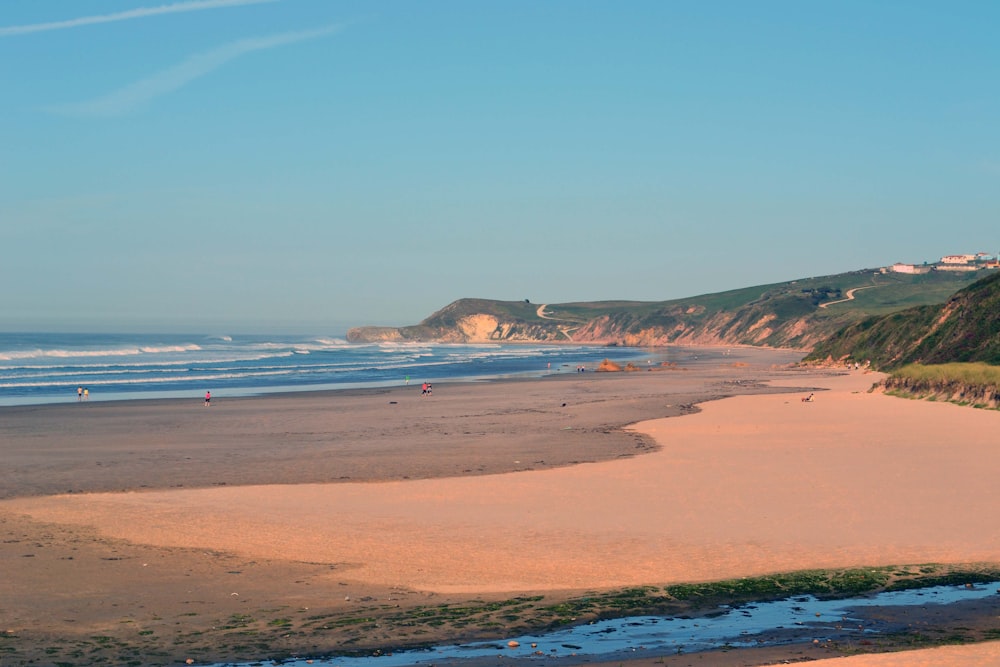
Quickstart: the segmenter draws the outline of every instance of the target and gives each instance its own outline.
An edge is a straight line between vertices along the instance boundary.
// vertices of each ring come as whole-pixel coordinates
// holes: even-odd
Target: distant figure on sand
[[[204,404],[206,407],[211,405],[210,404],[211,396],[210,391],[206,391],[205,398],[205,402]]]
[[[813,402],[814,400],[814,394],[812,393],[807,397],[801,398],[802,402]]]
[[[422,385],[422,396],[423,396],[427,395],[428,391],[428,383],[424,382]]]
[[[83,399],[88,401],[89,397],[89,388],[84,388],[83,391]]]
[[[77,393],[78,397],[78,401],[82,400],[83,389],[82,387],[78,387]]]

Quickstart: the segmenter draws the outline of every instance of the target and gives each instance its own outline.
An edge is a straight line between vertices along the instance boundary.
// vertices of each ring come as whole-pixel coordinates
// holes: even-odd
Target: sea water
[[[0,333],[0,405],[52,403],[77,400],[78,389],[86,389],[90,400],[188,397],[209,391],[218,396],[245,396],[272,392],[396,385],[429,381],[464,380],[576,371],[582,367],[592,371],[607,356],[621,362],[649,355],[640,349],[594,346],[495,344],[453,345],[418,343],[350,344],[341,336],[189,335],[173,334],[26,334]]]

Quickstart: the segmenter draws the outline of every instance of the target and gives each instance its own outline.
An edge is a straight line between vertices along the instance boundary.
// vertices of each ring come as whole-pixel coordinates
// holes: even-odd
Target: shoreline
[[[626,373],[554,373],[543,378],[505,378],[482,382],[439,382],[434,397],[422,398],[419,383],[379,388],[323,390],[236,398],[214,395],[211,407],[205,409],[202,395],[186,399],[149,399],[0,407],[0,440],[10,475],[0,478],[0,499],[26,495],[266,484],[336,483],[348,481],[381,481],[464,476],[552,468],[634,455],[657,447],[647,436],[627,431],[624,426],[654,416],[678,415],[694,409],[693,404],[737,393],[788,390],[764,387],[758,379],[780,373],[805,375],[804,371],[770,368],[773,358],[788,364],[796,355],[763,353],[761,363],[739,367],[714,363],[708,368]],[[228,458],[239,454],[239,467]]]
[[[568,342],[482,342],[477,343],[455,343],[456,347],[480,346],[493,347],[577,347],[587,350],[623,350],[633,355],[638,351],[645,351],[647,356],[634,358],[651,358],[664,357],[668,352],[681,353],[693,350],[742,350],[752,357],[759,352],[778,354],[799,361],[808,351],[791,348],[769,348],[746,345],[671,345],[655,347],[584,344]],[[353,382],[267,386],[241,386],[212,390],[218,398],[225,400],[275,397],[304,394],[320,394],[345,391],[358,391],[405,387],[400,377],[389,380],[370,380]],[[172,389],[141,391],[116,391],[91,393],[86,402],[105,403],[136,401],[181,401],[204,395],[204,390],[199,387],[190,389]],[[570,371],[557,369],[524,370],[507,373],[459,375],[452,377],[430,379],[440,384],[520,381],[544,379],[569,375]],[[0,399],[0,410],[21,407],[76,404],[79,400],[72,386],[67,386],[64,393],[34,397],[30,395]],[[445,348],[452,344],[444,343],[425,343]],[[590,359],[595,369],[599,362]],[[569,364],[564,362],[562,366],[568,368]]]
[[[757,459],[798,469],[803,452],[793,449],[763,451],[753,444],[728,467],[718,468],[718,446],[706,440],[706,430],[726,425],[726,403],[757,420],[730,432],[766,445],[775,438],[756,432],[772,409],[803,417],[802,427],[815,430],[837,405],[860,409],[898,399],[854,391],[870,387],[872,376],[800,369],[720,366],[689,371],[595,374],[558,383],[541,380],[466,386],[438,384],[434,398],[391,402],[380,391],[338,400],[371,403],[370,412],[339,411],[325,399],[248,399],[249,409],[232,409],[234,422],[223,420],[213,438],[241,423],[239,437],[183,447],[180,459],[156,459],[157,446],[130,456],[137,435],[130,414],[146,425],[173,418],[165,436],[144,431],[142,442],[162,440],[177,448],[178,434],[216,418],[216,408],[168,406],[110,410],[95,431],[70,407],[64,424],[71,441],[92,443],[62,461],[83,492],[64,495],[25,464],[0,505],[1,555],[17,569],[0,592],[12,603],[0,620],[31,643],[69,650],[91,635],[117,637],[137,651],[171,650],[178,661],[186,648],[200,663],[212,654],[202,635],[209,618],[216,629],[215,648],[251,630],[294,653],[318,655],[354,642],[345,628],[303,637],[301,622],[308,616],[389,615],[387,608],[415,609],[531,593],[553,600],[645,583],[690,582],[787,570],[786,564],[845,566],[928,562],[904,556],[951,555],[945,562],[999,561],[1000,549],[963,529],[949,539],[934,518],[925,528],[959,550],[930,549],[861,516],[851,525],[858,551],[843,543],[831,552],[821,530],[806,529],[795,520],[763,520],[748,511],[764,500],[772,513],[807,489],[824,496],[834,489],[809,478],[772,497],[759,497],[768,486],[765,470],[742,471],[760,484],[753,493],[740,486],[740,469]],[[350,464],[350,480],[295,481],[333,455]],[[19,423],[20,456],[42,460],[51,452],[38,451],[38,411]],[[330,449],[330,423],[371,445],[358,451]],[[202,484],[169,482],[173,471],[215,470]],[[814,404],[801,404],[792,393],[833,384]],[[834,508],[814,503],[794,510],[793,516],[817,518]],[[392,637],[371,628],[366,641],[392,646]],[[242,485],[255,476],[236,472],[248,466],[267,480],[263,486]],[[662,464],[687,471],[681,478],[651,469]],[[60,589],[91,582],[68,600]],[[683,437],[695,438],[697,449],[677,449]],[[723,395],[736,396],[696,407],[692,404]],[[832,475],[849,483],[851,466]],[[834,420],[828,438],[848,426]],[[245,440],[248,433],[264,434],[259,443]],[[226,628],[235,617],[254,619]],[[649,512],[670,506],[670,516]],[[920,506],[910,520],[932,510]],[[324,422],[328,431],[309,430]]]
[[[84,380],[91,387],[87,402],[110,402],[140,400],[182,400],[199,394],[203,396],[206,389],[214,390],[220,397],[235,398],[263,397],[293,393],[325,392],[356,389],[373,389],[401,386],[407,374],[419,377],[436,365],[426,366],[411,358],[408,365],[398,367],[399,375],[391,378],[377,377],[333,380],[317,383],[304,381],[304,376],[289,384],[258,383],[214,386],[212,377],[199,378],[205,381],[183,388],[165,389],[157,388],[129,389],[131,385],[104,381],[99,389]],[[646,349],[639,348],[624,348],[601,345],[515,342],[449,343],[399,343],[392,348],[404,352],[409,348],[464,349],[497,350],[523,348],[577,348],[588,363],[596,364],[592,357],[596,353],[616,349],[624,350],[624,355],[635,356]],[[484,372],[484,368],[456,370],[463,362],[447,363],[455,374],[449,377],[437,377],[432,373],[430,379],[435,381],[466,382],[512,379],[520,377],[540,378],[547,373],[542,369]],[[47,393],[0,397],[0,407],[67,404],[78,402],[77,384],[67,384],[55,393]],[[346,344],[318,352],[348,352],[371,348],[380,349],[378,344]],[[355,359],[362,368],[377,369],[385,360],[374,356]],[[248,352],[246,348],[236,347],[240,355],[250,355],[247,360],[256,361],[258,352]],[[293,343],[282,342],[289,351],[298,347]],[[192,359],[187,362],[195,366],[199,363],[197,359]],[[178,383],[194,382],[181,377]],[[686,349],[682,346],[673,346],[674,351]],[[142,360],[155,366],[157,361]],[[668,348],[658,348],[664,355]],[[228,370],[236,370],[240,366],[233,366]],[[200,334],[192,338],[204,338]],[[143,362],[135,360],[139,367]],[[470,360],[465,358],[466,367]]]

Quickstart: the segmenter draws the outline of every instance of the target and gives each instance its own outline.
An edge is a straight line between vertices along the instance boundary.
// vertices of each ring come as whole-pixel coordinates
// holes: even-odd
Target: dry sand
[[[461,598],[699,581],[813,568],[922,563],[1000,562],[999,447],[1000,413],[868,393],[876,375],[773,370],[763,355],[745,366],[669,372],[440,388],[431,400],[393,392],[224,402],[200,412],[172,404],[144,406],[138,420],[112,407],[104,424],[59,410],[9,413],[10,454],[24,481],[7,483],[0,513],[9,534],[52,545],[44,565],[64,578],[67,545],[129,555],[117,572],[134,588],[148,581],[196,582],[188,592],[158,593],[130,606],[124,591],[110,610],[95,604],[111,576],[99,561],[82,570],[91,581],[60,582],[67,591],[61,599],[35,566],[7,558],[23,579],[6,579],[0,594],[15,603],[0,612],[0,622],[23,634],[71,615],[78,625],[141,617],[147,604],[161,616],[215,595],[219,611],[273,599],[311,605],[346,591]],[[38,413],[47,414],[69,435],[48,462],[31,458],[31,444],[53,437],[37,431]],[[206,583],[193,553],[252,574],[232,581]],[[952,659],[915,664],[960,664],[996,658],[996,644],[957,649]],[[810,392],[761,393],[756,381],[777,376],[776,385],[823,388],[809,404],[799,399]],[[697,414],[638,422],[629,432],[616,427],[640,419],[688,413],[688,403],[711,396],[751,393],[703,404]],[[50,496],[53,475],[61,485],[93,492]],[[288,447],[266,447],[283,432]],[[94,474],[93,468],[125,469],[126,473]],[[138,435],[137,424],[155,424],[165,422]],[[253,568],[265,568],[267,577],[253,578]],[[183,555],[186,571],[173,567]],[[213,488],[168,488],[180,484]]]
[[[876,655],[854,656],[838,659],[831,659],[820,661],[817,666],[827,667],[941,667],[947,665],[960,665],[986,667],[1000,665],[1000,642],[991,642],[986,644],[942,647],[920,651],[893,653]]]
[[[662,658],[640,659],[626,662],[631,667],[747,667],[763,665],[778,665],[806,663],[812,667],[995,667],[1000,665],[1000,642],[986,642],[975,644],[937,647],[928,649],[832,657],[822,657],[822,651],[802,651],[795,655],[779,649],[752,649],[698,653],[685,656],[669,656]],[[620,666],[620,662],[607,663],[592,663],[590,667],[605,667]]]

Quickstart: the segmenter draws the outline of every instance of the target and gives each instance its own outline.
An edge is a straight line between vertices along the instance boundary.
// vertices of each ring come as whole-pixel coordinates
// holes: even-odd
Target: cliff
[[[939,304],[960,288],[968,284],[975,274],[884,275],[869,269],[830,276],[818,277],[661,302],[613,301],[547,304],[479,299],[459,299],[415,325],[400,327],[359,327],[348,331],[349,342],[410,341],[457,343],[512,342],[596,344],[630,346],[660,346],[670,344],[750,345],[810,349],[840,329],[875,313],[897,310],[911,304]]]

